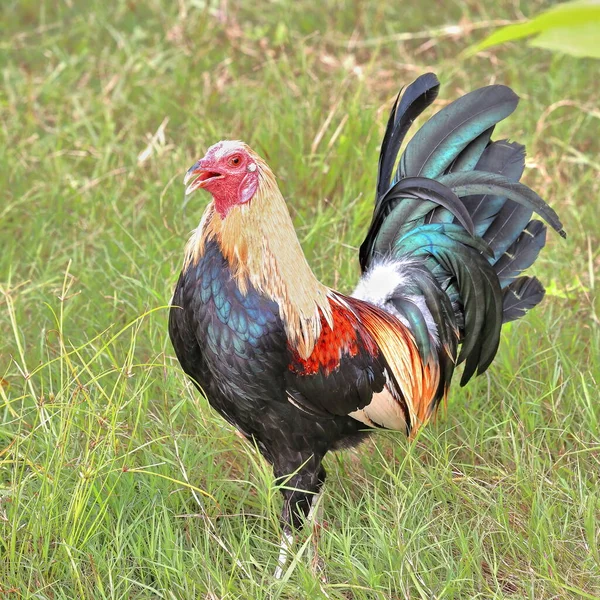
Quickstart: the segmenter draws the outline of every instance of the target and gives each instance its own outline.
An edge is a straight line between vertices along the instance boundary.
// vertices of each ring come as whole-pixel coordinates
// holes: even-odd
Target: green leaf
[[[578,57],[587,57],[600,58],[600,22],[598,23],[587,23],[571,27],[558,27],[546,30],[529,42],[530,46],[563,52]]]
[[[496,31],[481,42],[470,47],[465,52],[465,56],[471,56],[486,48],[503,43],[520,39],[531,36],[537,36],[528,42],[531,46],[560,51],[575,56],[600,58],[600,0],[577,0],[559,5],[541,14],[526,22],[504,27]]]

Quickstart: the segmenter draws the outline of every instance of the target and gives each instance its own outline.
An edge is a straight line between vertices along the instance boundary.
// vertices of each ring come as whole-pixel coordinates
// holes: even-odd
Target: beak
[[[183,182],[186,186],[185,195],[189,195],[198,189],[206,186],[208,182],[223,178],[222,174],[214,170],[211,170],[210,167],[205,159],[200,159],[188,170],[184,178]],[[193,182],[189,185],[186,184],[191,181]]]

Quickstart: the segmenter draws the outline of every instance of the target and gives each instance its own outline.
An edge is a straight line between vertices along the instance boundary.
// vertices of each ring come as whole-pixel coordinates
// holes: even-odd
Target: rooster
[[[186,247],[183,267],[175,289],[169,321],[170,338],[182,368],[219,414],[254,443],[273,467],[275,478],[283,484],[282,543],[277,576],[281,576],[294,531],[312,516],[326,477],[322,462],[328,451],[354,446],[378,428],[400,430],[411,436],[428,421],[446,396],[456,367],[464,362],[460,385],[487,369],[497,352],[502,324],[519,318],[543,299],[544,288],[535,277],[519,275],[533,264],[546,240],[546,225],[531,217],[534,211],[564,237],[559,216],[533,191],[519,181],[524,168],[524,146],[504,140],[490,141],[495,125],[514,111],[519,98],[509,87],[493,85],[470,92],[439,111],[416,132],[397,162],[399,149],[411,124],[436,98],[440,84],[434,74],[424,74],[398,95],[391,112],[381,147],[373,218],[358,256],[362,274],[353,295],[341,294],[318,281],[307,263],[273,172],[254,151],[241,141],[222,141],[212,146],[185,174],[186,195],[203,188],[213,197]]]

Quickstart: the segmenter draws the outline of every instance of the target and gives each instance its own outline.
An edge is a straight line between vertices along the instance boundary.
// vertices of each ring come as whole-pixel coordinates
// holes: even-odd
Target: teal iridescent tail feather
[[[360,250],[360,262],[364,281],[376,270],[396,264],[399,284],[393,291],[386,289],[379,303],[409,324],[425,357],[437,347],[446,358],[442,363],[442,379],[448,380],[456,363],[466,362],[461,384],[465,384],[473,374],[485,371],[496,354],[502,323],[518,318],[542,300],[545,290],[536,278],[519,276],[534,262],[545,243],[546,225],[530,217],[535,212],[564,237],[561,223],[555,212],[531,189],[519,181],[524,169],[524,146],[504,140],[490,141],[494,127],[516,109],[519,99],[510,88],[499,85],[488,86],[469,93],[445,107],[424,124],[407,145],[398,161],[398,152],[411,123],[436,99],[439,83],[432,73],[415,80],[396,100],[387,127],[381,150],[376,200],[372,223]]]

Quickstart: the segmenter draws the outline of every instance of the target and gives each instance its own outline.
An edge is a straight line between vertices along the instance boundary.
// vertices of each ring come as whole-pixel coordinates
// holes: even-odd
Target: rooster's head
[[[259,157],[245,144],[239,141],[221,141],[210,147],[204,157],[196,162],[187,172],[184,179],[184,185],[191,181],[186,190],[186,196],[200,188],[205,189],[211,193],[214,199],[215,207],[221,218],[225,218],[227,214],[234,206],[246,204],[252,199],[258,189],[261,166]]]

